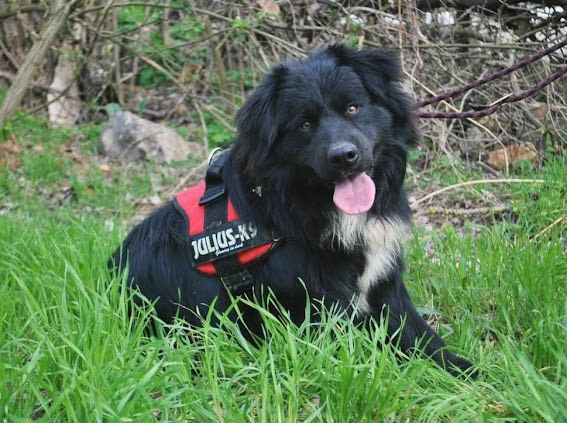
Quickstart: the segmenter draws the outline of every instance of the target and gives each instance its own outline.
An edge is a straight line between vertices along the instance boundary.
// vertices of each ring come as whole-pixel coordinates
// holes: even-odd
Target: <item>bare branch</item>
[[[20,68],[13,83],[10,87],[4,101],[0,106],[0,128],[2,128],[5,122],[10,119],[15,110],[19,105],[22,98],[30,85],[30,82],[39,66],[42,62],[46,55],[55,38],[65,23],[77,0],[54,0],[51,5],[50,17],[37,41],[30,50]]]

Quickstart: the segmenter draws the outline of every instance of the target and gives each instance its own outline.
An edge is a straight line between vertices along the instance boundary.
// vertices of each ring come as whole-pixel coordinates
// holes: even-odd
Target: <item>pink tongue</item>
[[[363,172],[358,175],[335,185],[333,200],[336,206],[345,213],[353,215],[367,212],[373,204],[375,198],[376,188],[374,182],[366,173]]]

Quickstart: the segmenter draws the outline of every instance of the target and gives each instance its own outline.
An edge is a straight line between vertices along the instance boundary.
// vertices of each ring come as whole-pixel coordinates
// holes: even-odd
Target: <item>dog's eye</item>
[[[308,121],[306,121],[301,124],[301,129],[307,131],[311,129],[312,129],[312,124]]]
[[[355,115],[359,110],[359,106],[354,104],[352,104],[347,107],[347,114],[351,115]]]

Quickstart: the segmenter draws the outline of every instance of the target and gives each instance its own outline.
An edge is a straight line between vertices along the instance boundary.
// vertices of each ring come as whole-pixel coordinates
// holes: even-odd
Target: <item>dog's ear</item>
[[[359,76],[366,88],[372,96],[379,98],[383,96],[389,89],[391,85],[399,82],[402,78],[402,73],[398,55],[395,51],[383,49],[361,50],[354,50],[342,44],[336,44],[327,48],[327,52],[336,58],[339,65],[351,67]]]
[[[404,137],[409,145],[414,145],[417,141],[417,133],[415,129],[412,111],[412,102],[409,96],[401,89],[400,84],[403,77],[399,56],[395,51],[386,49],[354,50],[342,44],[337,44],[328,48],[326,52],[337,60],[338,65],[351,67],[360,78],[362,82],[374,101],[384,104],[393,114],[400,126],[404,126],[407,133]]]
[[[259,86],[254,91],[237,114],[236,119],[236,123],[239,139],[247,139],[260,144],[267,151],[277,137],[278,129],[276,103],[278,87],[287,71],[286,65],[278,65],[271,70]]]

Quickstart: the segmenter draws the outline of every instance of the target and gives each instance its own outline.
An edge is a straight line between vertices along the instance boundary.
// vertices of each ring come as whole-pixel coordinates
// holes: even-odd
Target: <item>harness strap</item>
[[[206,191],[199,201],[199,205],[206,205],[226,195],[226,190],[222,175],[222,170],[228,155],[226,152],[221,152],[207,168],[205,180],[206,186]]]
[[[206,189],[198,203],[205,206],[205,230],[213,229],[229,221],[234,220],[237,215],[235,210],[229,202],[226,193],[226,189],[222,175],[222,171],[228,155],[224,151],[210,164],[207,170],[205,179]],[[225,286],[234,293],[239,292],[250,286],[254,285],[255,282],[253,277],[247,269],[240,263],[237,254],[218,259],[214,263],[217,272]]]

